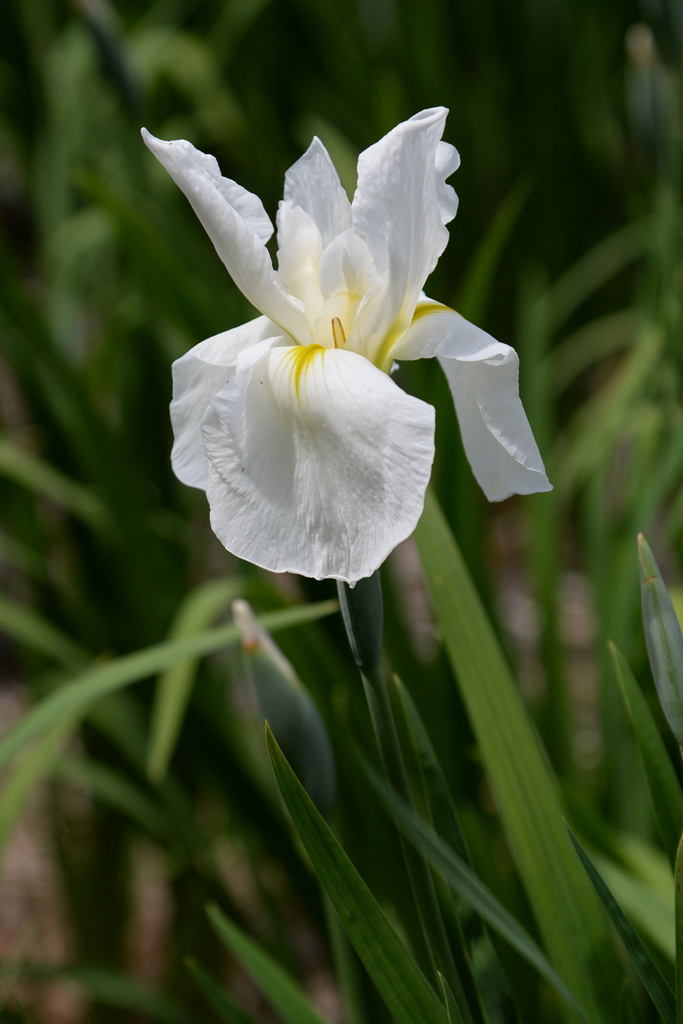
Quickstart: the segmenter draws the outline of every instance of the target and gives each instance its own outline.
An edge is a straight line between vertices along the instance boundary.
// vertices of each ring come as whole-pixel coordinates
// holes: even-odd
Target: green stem
[[[403,799],[413,805],[408,779],[381,659],[382,615],[381,587],[378,571],[371,578],[362,581],[353,589],[338,583],[339,600],[352,652],[360,670],[371,720],[384,773],[389,783]],[[400,836],[400,841],[420,925],[425,949],[437,983],[440,974],[444,976],[455,997],[464,1024],[475,1024],[451,950],[432,875],[423,858]]]

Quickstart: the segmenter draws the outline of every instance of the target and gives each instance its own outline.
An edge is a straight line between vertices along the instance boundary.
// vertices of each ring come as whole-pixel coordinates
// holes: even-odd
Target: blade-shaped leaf
[[[443,974],[439,971],[438,979],[442,994],[442,998],[446,1009],[448,1024],[462,1024],[463,1019],[454,996]]]
[[[221,1019],[229,1024],[257,1024],[256,1020],[236,1006],[216,981],[211,977],[192,959],[187,959],[185,963],[188,970],[207,1000]]]
[[[570,832],[570,837],[591,881],[604,904],[633,964],[633,965],[665,1024],[675,1024],[675,1011],[674,996],[671,988],[643,944],[633,926],[620,907],[586,852],[574,835]]]
[[[625,659],[615,645],[609,644],[618,683],[633,727],[647,777],[655,815],[658,822],[667,855],[673,866],[683,824],[683,796],[672,764],[647,702]]]
[[[537,735],[451,533],[435,498],[428,494],[416,538],[449,659],[456,676],[494,790],[511,847],[546,946],[555,965],[593,1021],[609,1019],[610,980],[619,976],[615,962],[602,963],[602,952],[607,946],[607,931],[599,906],[577,862],[566,832],[557,787]]]
[[[149,778],[158,783],[164,778],[181,728],[184,713],[190,697],[193,679],[197,668],[198,658],[180,661],[170,666],[160,677],[157,683],[150,723],[150,737],[147,770]],[[229,580],[212,580],[195,589],[182,604],[176,615],[170,636],[171,640],[184,638],[194,635],[207,628],[217,616],[242,589],[244,583],[238,578]]]
[[[675,983],[676,989],[675,993],[676,1005],[676,1024],[683,1024],[683,894],[682,890],[683,880],[683,835],[677,847],[675,870],[675,923],[676,945],[675,972]]]
[[[60,631],[33,610],[22,605],[15,601],[0,597],[0,630],[20,644],[53,659],[63,665],[73,669],[85,660],[86,654],[70,637]]]
[[[652,553],[642,533],[638,539],[638,549],[641,579],[641,601],[644,631],[650,665],[661,706],[679,746],[683,747],[683,636],[671,598]]]
[[[558,975],[536,943],[459,856],[447,846],[430,825],[423,821],[409,805],[390,789],[368,762],[363,759],[362,763],[370,781],[402,832],[420,851],[434,868],[484,920],[544,976],[570,1006],[586,1021],[586,1016],[569,989]]]
[[[216,905],[210,905],[207,910],[209,918],[218,936],[247,969],[282,1018],[285,1024],[324,1024],[322,1018],[318,1015],[301,989],[276,961],[226,917]]]
[[[297,779],[268,728],[266,734],[269,753],[278,785],[292,820],[322,885],[335,907],[351,941],[397,1024],[446,1024],[445,1012],[433,990],[366,885],[348,858],[334,835]]]
[[[66,683],[35,706],[0,740],[0,769],[6,765],[24,744],[67,716],[84,714],[95,701],[104,696],[156,673],[184,659],[206,655],[236,642],[238,638],[235,626],[229,625],[189,638],[155,645],[87,670],[70,682]],[[262,615],[261,621],[267,629],[274,631],[312,621],[338,610],[337,601],[327,601],[312,605],[298,606]]]

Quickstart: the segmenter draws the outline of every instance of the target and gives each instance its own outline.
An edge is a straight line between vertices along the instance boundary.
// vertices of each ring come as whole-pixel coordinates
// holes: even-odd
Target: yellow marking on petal
[[[338,317],[333,317],[331,321],[332,332],[334,347],[337,348],[344,346],[347,340],[341,319]]]
[[[325,353],[328,350],[323,346],[316,344],[310,344],[308,345],[298,345],[289,349],[287,355],[290,363],[289,367],[296,397],[300,401],[300,392],[302,379],[309,368],[317,356]]]
[[[425,302],[418,305],[415,309],[411,320],[408,326],[399,318],[393,326],[387,333],[373,361],[384,372],[388,373],[391,369],[392,361],[391,353],[395,345],[409,327],[425,316],[437,313],[448,312],[455,312],[452,308],[444,304],[435,302]]]
[[[446,311],[455,312],[451,308],[443,304],[435,302],[426,302],[418,305],[415,309],[411,323],[413,324],[423,317],[432,314]]]

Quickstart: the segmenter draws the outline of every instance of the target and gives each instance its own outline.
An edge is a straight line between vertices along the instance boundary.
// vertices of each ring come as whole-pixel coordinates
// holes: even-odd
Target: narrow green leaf
[[[98,529],[112,525],[106,509],[96,497],[85,487],[71,480],[37,457],[24,451],[6,437],[0,437],[0,474],[24,486],[30,490],[60,505],[89,525]]]
[[[56,770],[56,776],[85,788],[97,799],[98,803],[114,808],[124,814],[145,832],[166,841],[173,829],[162,807],[122,774],[94,761],[83,758],[66,758],[59,763]]]
[[[635,260],[646,250],[649,222],[643,219],[625,226],[601,241],[565,272],[553,285],[550,291],[548,306],[552,311],[551,330],[557,330],[571,315],[577,307],[593,294],[624,267]]]
[[[473,257],[469,262],[467,272],[458,290],[456,302],[457,309],[470,320],[480,322],[487,308],[487,301],[494,282],[495,272],[502,252],[513,228],[529,195],[530,189],[528,181],[522,180],[514,186],[499,207]]]
[[[165,777],[182,725],[199,659],[195,657],[172,664],[158,679],[151,716],[147,774],[152,781],[159,782]],[[212,580],[195,589],[180,606],[169,635],[170,641],[195,635],[208,627],[216,617],[243,588],[243,581],[237,578],[228,580]]]
[[[398,678],[394,677],[393,684],[394,690],[398,695],[401,709],[415,754],[421,768],[426,796],[435,829],[463,861],[470,862],[462,829],[441,767],[424,724],[407,689]]]
[[[675,975],[676,1024],[683,1024],[683,893],[682,889],[683,881],[683,835],[677,847],[675,870],[675,926],[676,942]]]
[[[683,637],[671,599],[653,555],[644,537],[640,534],[638,540],[638,547],[641,577],[641,601],[644,630],[650,666],[661,705],[670,727],[680,747],[683,747]]]
[[[683,795],[674,769],[647,702],[624,657],[614,644],[610,643],[609,647],[617,679],[637,741],[647,778],[654,812],[660,829],[665,851],[673,867],[675,863],[676,852],[683,826]]]
[[[208,916],[218,936],[251,974],[286,1024],[325,1024],[301,989],[276,961],[226,917],[216,905],[212,904],[207,909]]]
[[[397,1024],[445,1024],[445,1013],[435,993],[390,923],[374,897],[348,858],[334,835],[319,813],[294,774],[271,733],[267,727],[266,739],[276,779],[289,813],[323,887],[330,898],[351,941]]]
[[[653,947],[657,948],[673,963],[675,959],[675,918],[674,909],[671,899],[671,884],[665,895],[634,873],[631,864],[626,868],[600,855],[593,855],[593,862],[619,904],[643,937],[648,939]]]
[[[570,837],[590,879],[607,910],[633,965],[665,1024],[675,1024],[675,1008],[674,995],[668,983],[651,957],[629,920],[619,906],[604,881],[580,843],[570,831]]]
[[[235,626],[229,625],[189,638],[155,645],[87,670],[69,683],[65,683],[29,711],[20,722],[0,740],[0,770],[4,767],[24,744],[67,716],[84,714],[97,699],[152,675],[184,659],[206,655],[236,642],[238,638]],[[259,619],[265,627],[273,631],[313,621],[338,610],[337,601],[327,601],[312,605],[303,605],[266,614]]]
[[[428,494],[416,538],[447,653],[463,698],[493,787],[510,844],[551,960],[593,1022],[608,1019],[610,978],[616,978],[616,964],[601,964],[601,951],[608,947],[605,923],[597,902],[578,864],[566,833],[556,783],[550,771],[545,754],[447,524],[435,498]]]
[[[360,964],[345,932],[335,909],[328,895],[324,893],[324,907],[327,925],[327,931],[333,958],[334,970],[337,983],[340,989],[345,1016],[349,1024],[367,1024],[360,978]]]
[[[94,1002],[139,1014],[159,1024],[194,1024],[195,1019],[179,1005],[177,999],[129,977],[107,969],[81,963],[62,966],[25,962],[20,966],[20,978],[38,982],[43,981],[66,980],[78,986]],[[4,971],[0,967],[0,978]]]
[[[240,1009],[229,997],[213,978],[208,975],[192,958],[185,959],[185,965],[207,1000],[221,1019],[229,1024],[257,1024],[255,1019]]]
[[[438,972],[437,976],[441,990],[443,1002],[446,1008],[447,1018],[448,1024],[463,1024],[463,1019],[456,1001],[443,973]]]
[[[0,795],[0,851],[4,851],[5,845],[13,829],[23,812],[27,801],[40,781],[50,774],[61,755],[64,743],[72,727],[71,720],[55,725],[32,747],[23,753],[22,757],[12,766],[11,774],[4,780]]]
[[[370,781],[402,832],[420,851],[434,868],[484,920],[529,962],[558,992],[562,997],[584,1020],[588,1019],[575,998],[534,941],[460,857],[444,843],[432,827],[422,820],[410,806],[388,787],[366,760],[361,761]]]
[[[66,635],[34,611],[16,602],[0,597],[0,631],[22,645],[53,659],[60,664],[70,667],[81,664],[86,656],[86,652],[82,649]]]

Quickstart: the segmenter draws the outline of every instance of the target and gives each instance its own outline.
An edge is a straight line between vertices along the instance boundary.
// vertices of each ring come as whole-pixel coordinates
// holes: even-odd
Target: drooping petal
[[[434,409],[401,391],[393,381],[357,353],[317,346],[274,348],[248,370],[237,374],[215,399],[202,430],[209,462],[208,495],[213,530],[230,552],[273,571],[290,571],[317,578],[338,578],[352,583],[372,573],[394,547],[412,531],[420,515],[433,457]]]
[[[185,140],[161,141],[142,128],[143,140],[186,196],[214,245],[217,252],[238,288],[254,306],[298,340],[307,340],[306,322],[301,303],[286,292],[273,269],[272,262],[264,243],[272,233],[272,226],[258,198],[222,176],[215,158],[198,150]]]
[[[446,225],[456,213],[455,194],[443,180],[457,167],[457,153],[440,142],[447,113],[446,108],[438,107],[423,111],[395,128],[379,141],[361,154],[358,164],[358,182],[352,205],[354,230],[367,242],[378,273],[386,275],[386,294],[381,308],[386,329],[400,319],[408,326],[425,280],[432,271],[448,240]],[[377,324],[374,329],[381,331],[383,325]]]
[[[284,195],[286,201],[305,210],[317,225],[321,235],[323,247],[327,246],[335,236],[351,226],[351,207],[347,196],[341,184],[335,167],[324,145],[318,138],[314,137],[307,151],[286,173]]]
[[[454,401],[465,450],[475,476],[489,500],[499,501],[515,493],[526,494],[552,489],[519,396],[518,379],[518,358],[514,349],[499,342],[452,310],[428,300],[418,306],[413,324],[391,351],[395,360],[437,356],[446,374]]]
[[[281,334],[278,327],[265,317],[260,317],[248,323],[206,339],[191,349],[173,363],[173,397],[170,408],[174,439],[171,460],[174,473],[186,485],[205,489],[207,476],[207,461],[201,434],[201,422],[212,399],[234,375],[241,355],[249,348],[268,338],[275,338]]]

